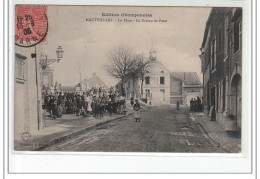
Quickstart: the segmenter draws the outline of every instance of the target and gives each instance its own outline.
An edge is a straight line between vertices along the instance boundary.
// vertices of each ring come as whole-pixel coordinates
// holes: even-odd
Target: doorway
[[[160,89],[160,101],[165,101],[165,90],[164,89]]]
[[[237,131],[240,131],[241,129],[241,110],[242,106],[241,87],[241,76],[238,74],[237,74],[232,78],[231,85],[231,113],[235,115],[236,117],[237,127]]]

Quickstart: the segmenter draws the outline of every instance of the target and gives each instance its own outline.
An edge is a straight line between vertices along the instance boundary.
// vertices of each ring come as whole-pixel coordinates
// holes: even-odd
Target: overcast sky
[[[48,12],[47,14],[49,26],[46,43],[39,46],[43,54],[48,55],[48,58],[55,58],[56,54],[55,50],[60,44],[63,48],[64,52],[64,58],[58,63],[51,64],[50,67],[54,69],[54,81],[57,81],[64,86],[75,86],[79,81],[78,65],[81,64],[82,74],[82,79],[91,77],[94,72],[108,85],[113,85],[118,81],[106,73],[104,66],[108,61],[107,55],[112,49],[121,45],[125,45],[132,49],[136,53],[142,53],[148,57],[149,51],[153,43],[157,53],[157,59],[171,72],[178,72],[182,71],[189,72],[197,72],[202,81],[199,55],[206,22],[210,12],[210,8],[170,7],[129,7],[125,8],[117,6],[112,7],[96,6],[48,6]],[[152,14],[152,18],[143,18],[146,19],[162,19],[167,20],[167,23],[132,22],[132,23],[117,22],[86,22],[86,18],[100,18],[102,13],[143,13]],[[114,21],[118,19],[117,17],[112,17]],[[136,19],[130,17],[127,19]],[[123,16],[119,18],[123,20]]]

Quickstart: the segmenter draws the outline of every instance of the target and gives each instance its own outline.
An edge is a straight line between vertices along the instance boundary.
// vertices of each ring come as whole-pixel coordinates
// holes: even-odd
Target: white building
[[[196,72],[176,72],[170,73],[168,69],[160,62],[159,62],[157,58],[157,54],[156,50],[152,47],[149,53],[150,54],[148,68],[146,72],[144,77],[143,88],[143,95],[141,92],[141,79],[134,80],[132,79],[127,81],[124,86],[127,99],[134,98],[140,98],[148,103],[152,105],[175,104],[178,102],[184,105],[189,105],[190,98],[202,97],[202,85],[198,77]]]
[[[36,72],[35,58],[32,58],[30,54],[35,53],[35,47],[25,48],[16,46],[15,49],[14,72],[14,130],[14,140],[21,140],[21,133],[28,132],[32,134],[38,130],[39,124],[39,119],[37,114],[38,110],[42,110],[36,106],[41,106],[41,101],[39,98],[39,105],[37,105],[37,95]],[[39,84],[40,86],[40,81]]]
[[[145,75],[143,87],[143,91],[146,98],[146,96],[150,97],[150,102],[151,100],[152,105],[169,104],[170,104],[170,73],[167,68],[162,65],[157,59],[157,55],[156,50],[152,47],[150,51],[150,60],[148,70],[147,70]]]
[[[133,81],[135,80],[128,80],[125,85],[126,96],[129,100],[131,97],[136,98],[146,98],[153,105],[170,104],[170,74],[167,68],[164,67],[157,59],[157,54],[156,50],[152,47],[150,51],[150,55],[149,60],[150,60],[148,69],[145,74],[144,78],[143,89],[143,94],[141,97],[141,81],[140,79]]]

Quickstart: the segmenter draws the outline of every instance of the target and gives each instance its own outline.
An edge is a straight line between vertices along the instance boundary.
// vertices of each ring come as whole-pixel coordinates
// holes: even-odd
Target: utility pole
[[[78,63],[78,72],[80,76],[80,92],[82,92],[82,78],[81,65],[82,64]]]
[[[41,70],[39,62],[37,56],[37,45],[35,45],[35,64],[36,80],[37,96],[37,112],[38,130],[41,130],[43,126],[42,115],[41,94]]]

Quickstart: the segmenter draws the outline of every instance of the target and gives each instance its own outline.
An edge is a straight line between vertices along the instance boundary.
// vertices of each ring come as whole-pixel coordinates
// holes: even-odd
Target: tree
[[[141,94],[143,94],[143,83],[145,74],[149,67],[149,61],[145,59],[146,58],[142,55],[144,54],[134,55],[131,49],[127,47],[123,46],[120,46],[110,51],[108,58],[109,58],[109,62],[105,67],[106,70],[108,74],[115,78],[120,79],[123,85],[124,85],[127,80],[133,79],[133,87],[135,90],[135,80],[140,78],[141,82]]]
[[[134,59],[136,66],[135,72],[134,72],[137,77],[140,78],[141,82],[141,95],[143,95],[143,84],[145,75],[149,69],[149,63],[150,61],[145,58],[143,54],[138,54],[140,55],[136,55]]]
[[[108,56],[109,60],[109,64],[105,65],[105,68],[108,74],[115,78],[120,79],[124,85],[125,81],[129,78],[130,71],[131,72],[134,65],[132,50],[129,48],[124,46],[120,46],[110,51],[110,52]]]

